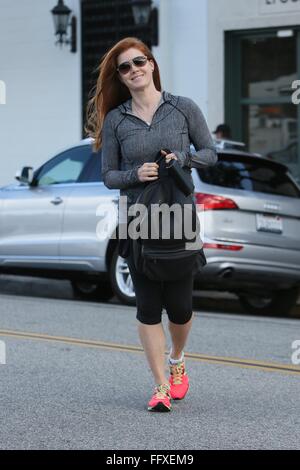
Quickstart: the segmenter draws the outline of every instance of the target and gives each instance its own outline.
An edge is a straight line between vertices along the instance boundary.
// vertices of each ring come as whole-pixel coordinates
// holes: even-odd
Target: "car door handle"
[[[63,202],[63,199],[59,197],[57,197],[49,202],[52,202],[50,203],[57,205]]]

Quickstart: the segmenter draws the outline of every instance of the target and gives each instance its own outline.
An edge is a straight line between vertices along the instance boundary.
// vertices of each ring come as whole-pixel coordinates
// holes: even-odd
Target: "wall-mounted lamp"
[[[158,46],[158,10],[156,7],[152,7],[152,0],[131,0],[132,10],[135,24],[142,27],[148,25],[150,20],[152,33],[152,38],[151,42],[153,46]]]
[[[65,4],[64,6],[63,0],[58,0],[58,4],[51,10],[53,17],[55,29],[55,35],[60,37],[55,44],[61,44],[61,48],[63,44],[71,44],[71,52],[75,53],[77,49],[76,46],[76,40],[77,38],[76,29],[77,24],[76,17],[73,15],[70,21],[70,15],[72,11]],[[66,38],[68,26],[71,26],[71,38]]]

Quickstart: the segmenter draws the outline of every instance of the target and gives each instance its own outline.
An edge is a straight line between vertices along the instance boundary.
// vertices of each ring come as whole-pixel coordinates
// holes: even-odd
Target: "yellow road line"
[[[232,357],[213,356],[202,354],[185,352],[185,356],[190,359],[200,362],[217,364],[222,365],[226,365],[244,368],[248,368],[273,372],[285,373],[295,375],[300,375],[300,367],[286,364],[266,362],[250,359],[244,359]],[[10,337],[24,339],[29,339],[64,343],[86,347],[104,348],[105,349],[122,351],[140,353],[144,353],[143,349],[137,346],[91,340],[86,340],[77,338],[60,336],[52,336],[44,334],[9,330],[0,330],[0,336]]]

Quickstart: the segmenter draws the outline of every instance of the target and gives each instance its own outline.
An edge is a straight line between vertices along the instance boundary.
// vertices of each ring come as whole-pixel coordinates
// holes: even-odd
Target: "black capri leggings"
[[[132,279],[135,291],[137,308],[136,318],[142,323],[152,325],[160,323],[162,315],[162,309],[165,308],[170,321],[176,324],[186,324],[191,318],[193,313],[192,308],[192,300],[193,282],[194,278],[192,273],[188,276],[177,281],[153,281],[143,274],[137,272],[135,268],[131,253],[126,259]]]

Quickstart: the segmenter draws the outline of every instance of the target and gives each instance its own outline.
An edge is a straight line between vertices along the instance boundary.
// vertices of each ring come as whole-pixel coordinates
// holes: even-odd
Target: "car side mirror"
[[[32,183],[33,179],[33,168],[29,166],[26,166],[16,173],[15,178],[16,179],[22,183],[28,184],[29,185]]]

